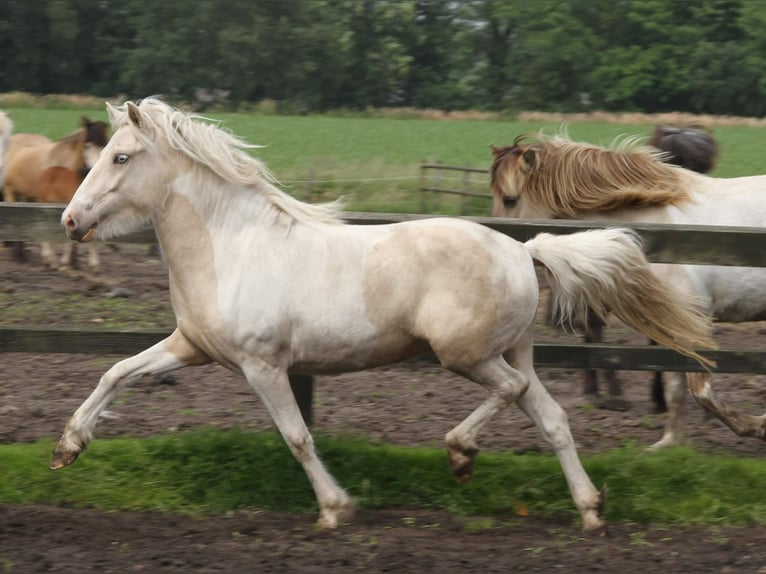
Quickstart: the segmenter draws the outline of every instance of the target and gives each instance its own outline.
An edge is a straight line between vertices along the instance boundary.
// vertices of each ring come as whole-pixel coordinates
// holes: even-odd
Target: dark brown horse
[[[647,144],[663,152],[663,161],[686,168],[699,173],[708,173],[714,168],[719,152],[719,145],[711,132],[698,127],[656,126],[655,130]]]

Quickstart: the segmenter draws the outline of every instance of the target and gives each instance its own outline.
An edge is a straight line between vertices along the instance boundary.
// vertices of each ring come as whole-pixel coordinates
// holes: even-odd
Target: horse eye
[[[126,154],[120,153],[115,155],[113,159],[113,163],[118,164],[124,164],[128,162],[129,158],[130,157]]]
[[[518,197],[512,197],[504,196],[502,202],[503,200],[503,206],[506,208],[513,208],[517,205],[518,201]]]

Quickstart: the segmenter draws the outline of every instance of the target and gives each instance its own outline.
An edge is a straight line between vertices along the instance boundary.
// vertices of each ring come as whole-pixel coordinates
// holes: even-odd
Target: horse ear
[[[524,162],[523,169],[526,171],[530,171],[536,168],[538,161],[537,152],[534,148],[530,147],[524,152],[522,157]]]
[[[81,126],[87,128],[91,126],[92,122],[88,117],[83,115],[82,117],[81,115]]]
[[[126,105],[129,119],[133,125],[137,128],[141,129],[144,124],[142,116],[142,113],[139,109],[135,104],[131,102],[127,102]]]
[[[106,108],[109,120],[111,125],[114,126],[118,115],[118,109],[110,103],[106,101]]]

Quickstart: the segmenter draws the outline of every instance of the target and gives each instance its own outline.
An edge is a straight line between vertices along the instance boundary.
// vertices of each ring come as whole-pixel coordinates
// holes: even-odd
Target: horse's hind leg
[[[518,355],[518,359],[512,359],[512,363],[524,373],[529,383],[528,389],[517,401],[518,406],[534,423],[554,450],[559,460],[575,504],[580,512],[585,530],[596,530],[604,527],[605,522],[602,516],[605,499],[605,490],[599,492],[594,486],[584,469],[578,456],[568,422],[568,418],[562,407],[553,399],[537,377],[532,364],[532,351],[531,346]]]
[[[325,468],[315,451],[312,437],[301,414],[290,386],[287,373],[260,361],[253,361],[243,366],[243,371],[250,385],[258,394],[295,458],[303,467],[314,489],[320,509],[318,525],[325,528],[333,528],[353,516],[354,503],[347,493],[340,487]]]
[[[464,420],[446,435],[446,442],[449,454],[450,468],[460,482],[468,481],[473,470],[473,460],[479,450],[475,440],[482,427],[495,415],[516,400],[526,391],[528,384],[526,377],[519,371],[508,364],[502,357],[499,356],[469,368],[448,367],[487,388],[490,393],[488,398]]]
[[[766,414],[759,416],[750,415],[736,411],[729,404],[722,400],[715,394],[712,384],[711,375],[707,373],[687,373],[687,382],[689,389],[699,404],[720,419],[737,435],[743,437],[752,437],[760,439],[766,439]]]

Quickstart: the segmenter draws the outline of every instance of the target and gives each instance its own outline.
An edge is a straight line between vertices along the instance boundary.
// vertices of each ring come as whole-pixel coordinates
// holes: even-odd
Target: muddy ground
[[[659,528],[646,525],[612,525],[604,537],[583,537],[577,524],[528,518],[498,521],[490,528],[442,512],[407,509],[362,512],[353,523],[334,532],[315,532],[310,517],[252,510],[225,517],[201,519],[146,513],[104,513],[93,510],[0,506],[0,572],[250,572],[316,572],[364,570],[370,572],[561,571],[574,572],[637,570],[676,572],[766,572],[766,532],[762,529]],[[30,262],[17,264],[6,249],[0,250],[0,324],[171,327],[165,267],[143,247],[122,245],[118,253],[102,250],[102,270],[95,281],[42,268],[36,246],[28,246]],[[415,363],[316,379],[313,427],[323,433],[352,433],[403,445],[440,445],[445,433],[484,399],[483,389],[429,363]],[[112,405],[96,429],[96,438],[121,435],[144,436],[206,426],[270,430],[274,427],[264,409],[243,380],[218,366],[179,370],[174,381],[146,380],[134,386]],[[119,357],[53,354],[44,355],[0,353],[0,442],[19,442],[58,437],[68,417],[92,390],[101,374]],[[621,372],[627,410],[610,410],[581,395],[581,373],[562,369],[539,369],[540,378],[566,410],[581,454],[593,454],[630,442],[648,446],[659,438],[663,420],[649,400],[649,373]],[[689,400],[687,423],[687,440],[700,450],[763,457],[766,447],[762,442],[739,438],[718,423],[710,420]],[[550,451],[537,431],[521,413],[512,408],[490,424],[480,441],[483,450]],[[719,375],[715,384],[724,397],[751,413],[760,414],[766,401],[766,375]],[[719,324],[715,337],[723,348],[764,348],[766,322],[746,325]],[[577,337],[540,326],[540,341],[577,341]],[[639,343],[643,339],[620,328],[608,329],[610,341]],[[117,287],[129,290],[119,305],[106,296]],[[15,301],[25,305],[23,312],[13,309]]]

